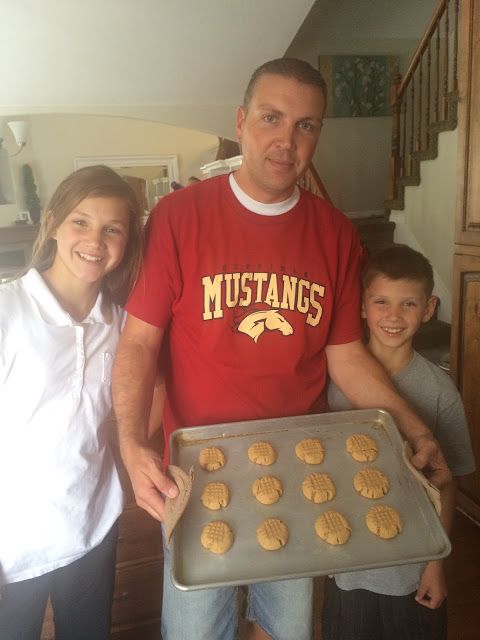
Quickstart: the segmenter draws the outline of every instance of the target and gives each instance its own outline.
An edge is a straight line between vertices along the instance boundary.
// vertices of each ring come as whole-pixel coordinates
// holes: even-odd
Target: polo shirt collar
[[[26,290],[34,301],[37,307],[42,320],[47,324],[51,324],[59,326],[77,326],[83,324],[91,324],[96,323],[111,324],[112,318],[111,305],[106,304],[105,298],[101,292],[100,292],[94,305],[87,317],[81,322],[75,321],[61,306],[51,291],[46,284],[41,275],[36,269],[32,268],[27,273],[22,279]]]

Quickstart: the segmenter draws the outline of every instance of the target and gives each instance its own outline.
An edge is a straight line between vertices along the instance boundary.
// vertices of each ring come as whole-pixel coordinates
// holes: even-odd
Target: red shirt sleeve
[[[168,196],[155,206],[150,215],[146,226],[147,242],[143,265],[136,284],[125,307],[128,313],[150,324],[164,329],[169,325],[173,304],[180,294],[181,288],[181,278],[177,252],[172,230],[171,221],[170,199]]]

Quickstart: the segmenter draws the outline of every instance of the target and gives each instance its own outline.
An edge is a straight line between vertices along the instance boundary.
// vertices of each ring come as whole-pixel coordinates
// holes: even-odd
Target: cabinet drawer
[[[132,565],[117,569],[112,614],[112,627],[131,624],[140,624],[142,620],[153,620],[160,617],[161,613],[163,586],[163,559],[149,563],[138,565]]]
[[[163,548],[161,526],[159,522],[142,509],[138,507],[131,507],[124,510],[119,520],[119,534],[117,548],[117,564],[127,563],[132,561],[137,562],[143,559],[149,559],[163,557]]]

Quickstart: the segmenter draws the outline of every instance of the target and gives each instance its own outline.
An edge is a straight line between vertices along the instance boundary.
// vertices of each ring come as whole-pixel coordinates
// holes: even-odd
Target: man
[[[361,344],[359,275],[363,254],[353,225],[332,206],[295,186],[311,161],[321,129],[326,99],[325,83],[319,73],[303,61],[282,58],[267,63],[255,71],[237,115],[237,134],[243,150],[243,163],[235,174],[213,178],[163,199],[151,216],[148,245],[143,272],[127,306],[129,314],[115,360],[113,388],[122,454],[139,504],[160,521],[165,509],[161,494],[176,496],[176,487],[162,472],[163,462],[147,443],[147,426],[158,356],[164,333],[168,329],[169,356],[164,424],[165,436],[178,427],[300,414],[326,410],[324,390],[328,373],[356,408],[382,407],[389,410],[417,453],[415,461],[420,468],[427,465],[438,484],[450,476],[433,436],[395,392],[384,372]],[[164,639],[229,640],[236,635],[236,590],[218,589],[184,593],[174,589],[165,570],[162,632]],[[253,622],[252,637],[279,640],[309,640],[312,636],[312,582],[306,579],[250,586],[246,616]],[[252,313],[273,310],[283,330],[263,331],[261,325],[246,321]]]

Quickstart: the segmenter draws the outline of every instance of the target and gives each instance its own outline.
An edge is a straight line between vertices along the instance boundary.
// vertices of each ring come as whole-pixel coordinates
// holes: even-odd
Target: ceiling
[[[0,42],[0,116],[16,116],[39,113],[97,113],[143,117],[180,125],[186,118],[192,124],[192,111],[196,111],[191,128],[208,129],[200,126],[205,115],[217,112],[221,123],[227,106],[230,127],[232,108],[241,102],[243,91],[252,71],[264,61],[283,55],[313,4],[312,0],[141,0],[0,0],[0,20],[2,27]]]
[[[158,121],[235,139],[235,112],[252,71],[265,61],[286,54],[304,58],[315,64],[317,53],[395,53],[408,51],[407,39],[417,44],[439,0],[362,0],[362,12],[354,0],[170,0],[0,0],[0,119],[43,113],[74,113],[116,115]]]

